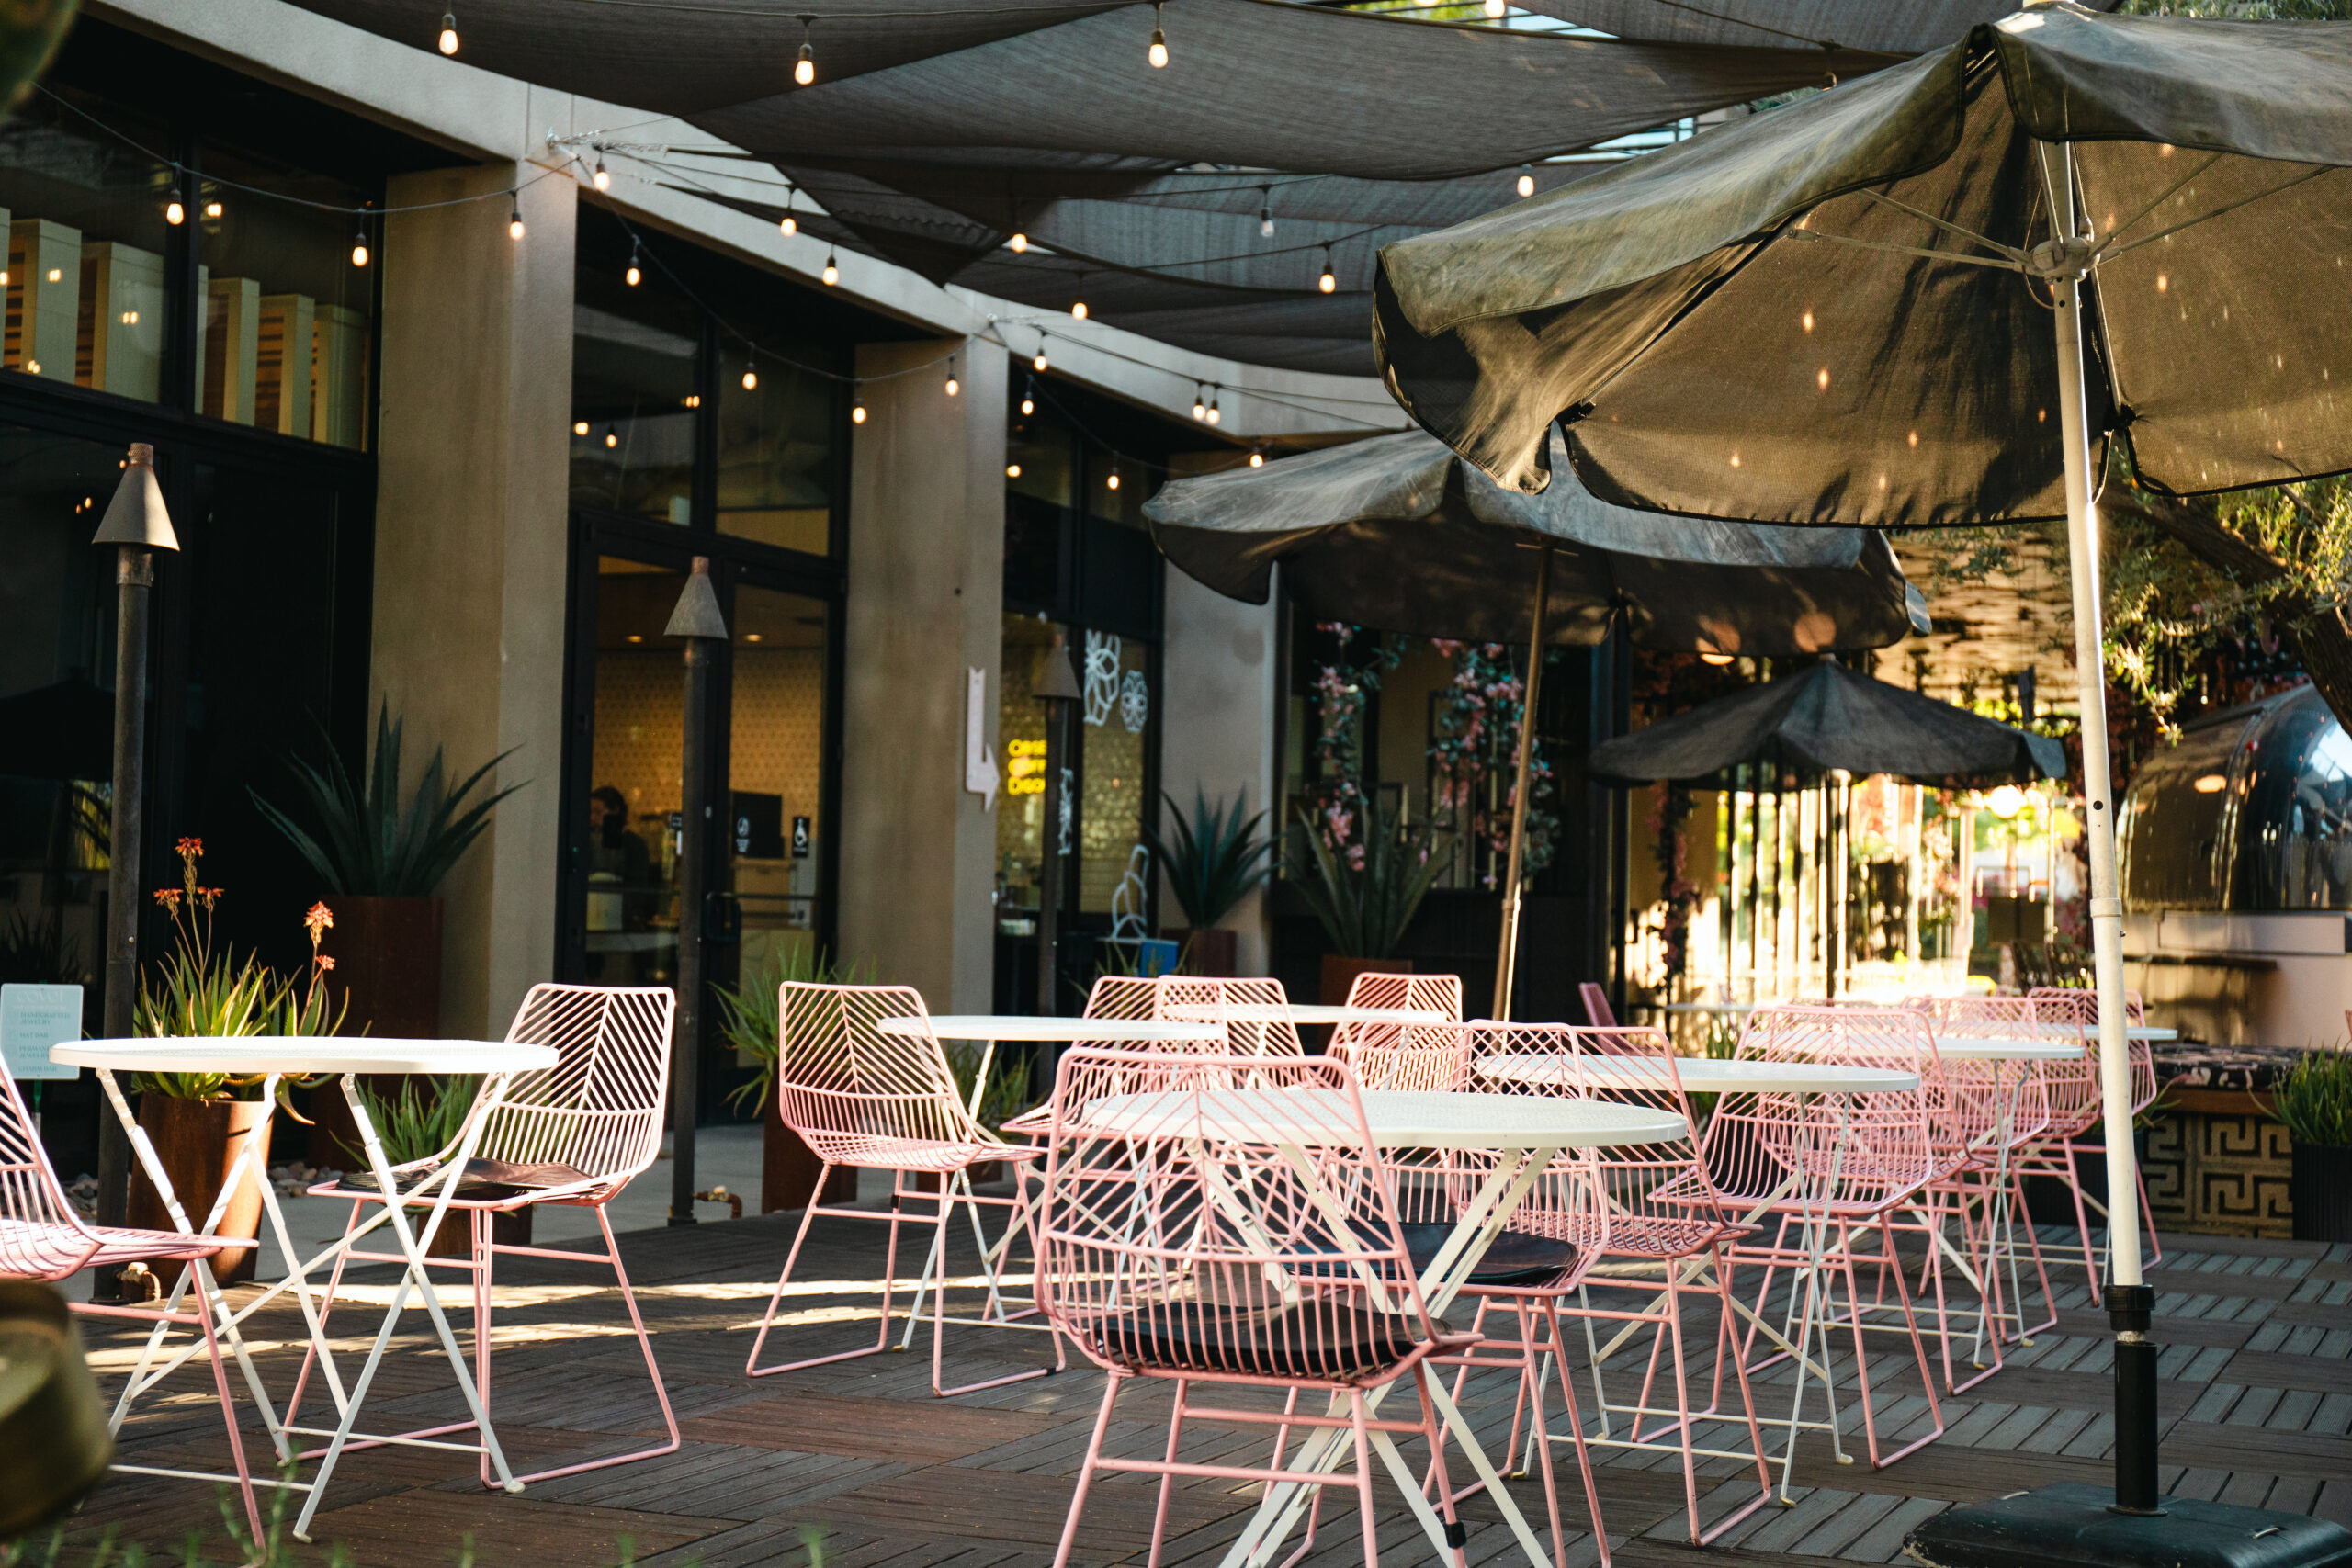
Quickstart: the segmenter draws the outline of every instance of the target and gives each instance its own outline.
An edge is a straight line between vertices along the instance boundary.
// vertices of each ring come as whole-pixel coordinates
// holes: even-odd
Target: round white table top
[[[1643,1107],[1532,1095],[1363,1090],[1360,1097],[1368,1130],[1378,1146],[1470,1150],[1589,1148],[1664,1142],[1690,1135],[1683,1118]],[[1089,1122],[1113,1133],[1320,1144],[1342,1135],[1349,1121],[1343,1097],[1329,1089],[1173,1091],[1112,1097],[1088,1104]],[[1299,1104],[1303,1113],[1294,1120],[1281,1114],[1285,1102]]]
[[[1648,1004],[1653,1010],[1669,1013],[1706,1013],[1745,1015],[1755,1011],[1759,1004],[1749,1004],[1724,1002],[1687,1002],[1683,1003]]]
[[[2083,1060],[2083,1045],[2075,1040],[2056,1041],[2033,1038],[2015,1038],[1937,1035],[1936,1049],[1939,1058],[1981,1061],[2040,1061]]]
[[[1688,1092],[1736,1092],[1767,1090],[1787,1093],[1892,1092],[1915,1090],[1920,1086],[1917,1074],[1894,1069],[1830,1064],[1770,1062],[1677,1057],[1675,1072]],[[1662,1063],[1654,1057],[1587,1055],[1581,1061],[1585,1078],[1598,1087],[1663,1089],[1668,1083]],[[1489,1056],[1479,1064],[1480,1075],[1501,1081],[1549,1085],[1560,1082],[1571,1060],[1557,1052]]]
[[[142,1037],[83,1041],[52,1046],[50,1057],[54,1064],[123,1071],[189,1073],[288,1074],[409,1073],[436,1075],[518,1072],[553,1068],[560,1060],[558,1052],[550,1046],[504,1042],[254,1035],[219,1037]]]
[[[1146,1044],[1223,1042],[1227,1032],[1222,1023],[1006,1015],[933,1015],[927,1020],[910,1017],[885,1019],[874,1026],[882,1033],[920,1039],[926,1032],[942,1040],[978,1041],[1020,1041],[1065,1043],[1097,1043]]]
[[[1278,1007],[1261,1004],[1226,1005],[1220,1014],[1228,1021],[1249,1022],[1289,1022],[1314,1025],[1352,1023],[1412,1025],[1455,1022],[1443,1012],[1433,1010],[1326,1004],[1290,1003]]]

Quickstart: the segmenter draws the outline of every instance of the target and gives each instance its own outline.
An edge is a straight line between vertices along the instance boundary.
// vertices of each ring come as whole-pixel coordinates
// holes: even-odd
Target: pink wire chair
[[[122,1472],[234,1483],[254,1540],[262,1540],[264,1529],[216,1325],[227,1314],[209,1261],[220,1254],[257,1245],[249,1241],[171,1231],[152,1231],[90,1224],[81,1220],[68,1202],[13,1079],[0,1073],[0,1278],[61,1283],[85,1269],[146,1260],[177,1262],[187,1269],[195,1299],[187,1310],[68,1302],[71,1312],[85,1315],[134,1320],[153,1325],[159,1335],[173,1327],[194,1328],[200,1334],[233,1463],[233,1476],[118,1462],[109,1468]],[[125,1411],[119,1403],[109,1422],[109,1433],[119,1431]],[[169,1205],[175,1222],[186,1223],[175,1197]],[[142,1164],[151,1156],[140,1147]]]
[[[2022,1156],[2020,1175],[2041,1176],[2064,1182],[2074,1202],[2078,1240],[2094,1307],[2101,1300],[2105,1247],[2094,1247],[2088,1220],[2091,1210],[2107,1219],[2107,1205],[2085,1192],[2079,1172],[2081,1160],[2091,1156],[2105,1163],[2105,1141],[2090,1136],[2102,1123],[2096,993],[2081,989],[2041,987],[2030,993],[2046,1024],[2073,1027],[2081,1034],[2085,1053],[2080,1062],[2044,1064],[2044,1082],[2051,1107],[2050,1134]],[[2134,1117],[2153,1106],[2160,1092],[2149,1042],[2128,1043]],[[2135,1162],[2141,1220],[2148,1239],[2147,1262],[2162,1261],[2161,1245],[2149,1204],[2144,1171]],[[2144,1007],[2137,992],[2126,991],[2127,1024],[2144,1023]]]
[[[1700,1154],[1717,1200],[1726,1211],[1749,1220],[1770,1216],[1777,1228],[1769,1243],[1760,1235],[1730,1244],[1734,1261],[1762,1266],[1754,1310],[1759,1318],[1778,1271],[1793,1273],[1781,1352],[1747,1364],[1751,1374],[1788,1353],[1796,1357],[1798,1377],[1788,1424],[1790,1461],[1800,1427],[1825,1427],[1843,1458],[1837,1386],[1827,1375],[1834,1320],[1843,1314],[1849,1331],[1871,1462],[1883,1469],[1942,1434],[1943,1425],[1928,1357],[1893,1236],[1899,1215],[1955,1166],[1930,1129],[1938,1096],[1933,1075],[1919,1068],[1933,1060],[1933,1039],[1921,1015],[1885,1009],[1760,1007],[1750,1016],[1738,1045],[1738,1059],[1883,1067],[1919,1074],[1918,1090],[1815,1095],[1780,1091],[1722,1097],[1709,1121]],[[1866,1334],[1869,1324],[1857,1267],[1875,1269],[1880,1293],[1892,1281],[1901,1321],[1889,1326],[1908,1337],[1933,1429],[1892,1452],[1883,1451]],[[1830,1406],[1826,1424],[1801,1417],[1807,1372],[1820,1374]],[[1813,1329],[1820,1328],[1820,1363],[1812,1360]],[[1756,1333],[1752,1317],[1742,1348],[1747,1356]],[[1846,1289],[1841,1314],[1835,1286],[1841,1279]],[[1876,1251],[1859,1250],[1864,1237],[1876,1237]]]
[[[745,1363],[748,1375],[763,1376],[888,1352],[900,1224],[931,1225],[944,1276],[948,1224],[958,1202],[1001,1206],[1020,1213],[1023,1199],[973,1195],[967,1177],[976,1164],[1034,1160],[1040,1149],[1004,1142],[978,1124],[965,1104],[920,994],[910,987],[786,983],[780,987],[781,1044],[776,1073],[781,1119],[816,1152],[822,1164],[817,1193],[837,1165],[891,1172],[893,1184],[888,1212],[826,1206],[811,1197]],[[870,1347],[765,1367],[759,1359],[811,1224],[820,1215],[888,1222],[889,1228],[876,1341]],[[935,1395],[945,1397],[1046,1375],[1055,1368],[1036,1368],[947,1389],[942,1382],[945,1292],[933,1290],[932,1382]],[[892,1018],[917,1021],[919,1034],[894,1034],[877,1027]],[[906,1214],[909,1201],[932,1202],[931,1215]]]
[[[1617,1022],[1605,987],[1599,983],[1588,981],[1579,984],[1578,988],[1580,998],[1590,1027],[1606,1029],[1615,1027]]]
[[[1230,1055],[1254,1056],[1298,1056],[1304,1053],[1295,1024],[1289,1013],[1289,999],[1280,981],[1270,978],[1238,978],[1167,976],[1157,980],[1160,989],[1157,1017],[1173,1021],[1225,1023],[1227,1032],[1227,1049]]]
[[[1442,1020],[1458,1023],[1462,1019],[1461,978],[1450,974],[1428,975],[1366,971],[1352,979],[1346,1002],[1349,1007],[1408,1010],[1437,1014]],[[1335,1025],[1324,1054],[1346,1060],[1358,1061],[1371,1052],[1385,1051],[1402,1043],[1406,1025],[1351,1020]],[[1388,1087],[1365,1081],[1365,1088]]]
[[[1743,1360],[1732,1348],[1735,1306],[1726,1247],[1752,1232],[1729,1217],[1697,1156],[1697,1138],[1671,1041],[1655,1027],[1476,1024],[1476,1079],[1482,1089],[1593,1100],[1664,1111],[1679,1117],[1687,1133],[1666,1144],[1597,1149],[1588,1160],[1601,1224],[1580,1225],[1567,1215],[1564,1232],[1584,1256],[1574,1292],[1559,1292],[1544,1306],[1554,1349],[1562,1346],[1558,1317],[1582,1321],[1600,1434],[1584,1437],[1565,1358],[1557,1359],[1580,1461],[1591,1475],[1586,1446],[1676,1453],[1683,1467],[1690,1540],[1705,1545],[1763,1506],[1773,1493]],[[1681,1303],[1685,1293],[1711,1298],[1718,1306],[1713,1397],[1704,1411],[1692,1409]],[[1760,1490],[1755,1499],[1703,1527],[1699,1511],[1699,1466],[1719,1457],[1754,1462]],[[1611,1402],[1602,1382],[1602,1365],[1648,1326],[1653,1334],[1639,1392],[1631,1404]],[[1745,1450],[1695,1442],[1700,1423],[1745,1424],[1749,1445]],[[1595,1290],[1642,1292],[1654,1298],[1642,1306],[1623,1309],[1592,1306]],[[1719,1416],[1724,1364],[1737,1380],[1741,1415]],[[1671,1407],[1653,1404],[1661,1357],[1671,1366],[1675,1400]],[[1543,1420],[1543,1374],[1535,1381],[1536,1438],[1552,1442]],[[1623,1325],[1606,1348],[1597,1342],[1596,1323]],[[1627,1436],[1614,1437],[1611,1416],[1628,1417]]]
[[[514,1477],[522,1484],[673,1453],[681,1446],[676,1419],[605,1207],[658,1159],[664,1126],[676,995],[669,987],[612,987],[543,983],[531,987],[506,1034],[508,1042],[546,1045],[559,1053],[554,1067],[515,1076],[483,1126],[476,1157],[449,1203],[451,1220],[462,1212],[470,1231],[466,1257],[426,1257],[427,1266],[466,1270],[471,1277],[476,1347],[475,1380],[487,1411],[492,1402],[493,1279],[496,1256],[508,1255],[594,1264],[611,1269],[662,1413],[666,1440],[651,1447]],[[593,1209],[605,1249],[591,1251],[499,1242],[494,1218],[540,1204]],[[309,1195],[351,1200],[348,1235],[369,1207],[386,1201],[380,1191],[333,1182],[311,1188]],[[346,1248],[337,1258],[319,1311],[322,1327],[349,1261],[404,1261],[401,1254]],[[346,1451],[393,1442],[416,1442],[473,1429],[468,1421],[345,1444]],[[391,1168],[396,1179],[418,1177],[451,1158],[456,1143],[426,1159]],[[315,1359],[308,1350],[288,1405],[291,1427]],[[480,1460],[482,1484],[496,1485],[486,1451]]]
[[[1178,1475],[1357,1491],[1367,1564],[1379,1562],[1371,1476],[1376,1450],[1434,1542],[1460,1540],[1426,1369],[1430,1356],[1474,1341],[1442,1329],[1423,1305],[1391,1185],[1365,1123],[1352,1073],[1340,1062],[1258,1054],[1219,1055],[1080,1049],[1063,1057],[1056,1089],[1047,1167],[1035,1221],[1039,1299],[1055,1328],[1109,1376],[1054,1562],[1067,1564],[1094,1478],[1104,1472],[1158,1475],[1159,1483],[1148,1562],[1159,1562],[1173,1482]],[[1174,1398],[1163,1458],[1119,1458],[1104,1453],[1104,1440],[1120,1394],[1137,1378],[1172,1382]],[[1196,1462],[1179,1458],[1189,1421],[1274,1430],[1267,1462]],[[1409,1432],[1429,1441],[1440,1475],[1434,1508],[1413,1483],[1394,1438]],[[1197,1404],[1197,1384],[1287,1390],[1281,1411]],[[1418,1419],[1380,1418],[1374,1409],[1386,1388],[1408,1379],[1419,1399]],[[1307,1468],[1308,1457],[1352,1442],[1353,1472]],[[1329,1397],[1328,1413],[1299,1409],[1301,1393]],[[1287,1465],[1293,1428],[1311,1434]],[[1444,1559],[1461,1568],[1461,1547],[1442,1545]]]

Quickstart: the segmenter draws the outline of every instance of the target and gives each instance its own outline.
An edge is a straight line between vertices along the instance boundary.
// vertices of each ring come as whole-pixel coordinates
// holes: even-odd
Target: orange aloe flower
[[[200,838],[181,838],[177,840],[176,851],[183,857],[198,857],[204,852]]]
[[[176,915],[182,896],[180,888],[167,888],[156,889],[154,896],[156,901],[172,914]]]
[[[333,928],[334,921],[331,910],[322,902],[315,902],[305,914],[302,921],[309,931],[314,948],[320,942],[324,930]]]

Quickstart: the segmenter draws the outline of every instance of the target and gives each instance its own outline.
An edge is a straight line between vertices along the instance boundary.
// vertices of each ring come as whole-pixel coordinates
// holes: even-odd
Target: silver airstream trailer
[[[2128,982],[2187,1034],[2218,1043],[2299,1046],[2343,1038],[2352,995],[2352,739],[2310,686],[2197,720],[2176,746],[2156,750],[2132,779],[2119,817]]]

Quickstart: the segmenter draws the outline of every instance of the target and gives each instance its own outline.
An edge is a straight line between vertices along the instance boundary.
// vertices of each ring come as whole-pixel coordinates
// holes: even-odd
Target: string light
[[[850,416],[853,423],[861,425],[866,422],[867,411],[863,401],[862,392],[853,392],[853,404]]]
[[[1328,243],[1324,247],[1323,267],[1317,281],[1317,287],[1321,293],[1330,294],[1336,291],[1337,281],[1332,264],[1331,247]]]
[[[578,421],[572,424],[572,434],[579,437],[584,437],[589,434],[590,426],[586,421]]]
[[[642,276],[639,261],[639,243],[633,239],[631,255],[625,272],[625,281],[628,286],[633,288],[639,285]]]
[[[804,15],[799,17],[803,25],[803,39],[798,49],[794,70],[794,81],[801,87],[807,87],[814,84],[816,75],[811,38],[812,16]]]
[[[356,267],[364,267],[368,265],[369,252],[364,228],[356,232],[350,256],[352,265]]]
[[[1169,52],[1161,23],[1162,18],[1160,0],[1154,0],[1154,26],[1148,52],[1148,62],[1155,69],[1165,68],[1169,62]]]
[[[1120,477],[1114,468],[1106,478],[1106,489],[1115,492],[1120,487]]]
[[[454,56],[458,51],[458,39],[453,12],[444,12],[437,41],[439,51],[446,56]]]
[[[223,216],[224,209],[222,202],[218,199],[214,199],[206,203],[203,208],[203,216],[209,219],[218,219]]]
[[[1088,319],[1088,308],[1082,299],[1073,301],[1070,313],[1075,320],[1083,321]]]
[[[797,189],[787,182],[787,197],[786,209],[780,220],[780,231],[785,237],[797,235],[797,226],[795,204],[797,197]]]
[[[512,240],[519,242],[525,237],[526,228],[519,208],[519,193],[510,193],[510,215],[508,231]]]
[[[616,427],[609,423],[604,438],[607,450],[617,446],[618,440]]]
[[[960,391],[960,383],[956,375],[956,356],[951,354],[948,364],[948,371],[944,385],[945,396],[952,398],[956,397]]]
[[[1517,178],[1516,188],[1518,196],[1522,198],[1530,197],[1534,194],[1535,185],[1532,164],[1524,164]]]
[[[1205,389],[1196,382],[1196,396],[1192,410],[1192,416],[1195,421],[1205,422],[1207,414]]]
[[[1271,186],[1261,187],[1261,208],[1260,219],[1260,233],[1262,238],[1272,238],[1275,232],[1275,224],[1271,209]]]
[[[741,386],[746,391],[757,389],[758,379],[754,365],[756,346],[746,344],[746,367],[741,378]]]
[[[1006,477],[1012,479],[1021,478],[1022,468],[1018,463],[1009,463],[1006,468]]]
[[[837,285],[839,278],[839,269],[834,253],[830,249],[821,274],[822,282],[829,287]]]
[[[186,220],[186,209],[181,200],[175,197],[166,203],[164,212],[166,222],[172,226],[181,226]]]
[[[1027,384],[1020,406],[1020,410],[1023,415],[1027,416],[1035,413],[1035,385],[1033,378]]]
[[[1044,374],[1048,368],[1046,334],[1041,332],[1039,344],[1032,363],[1034,371]]]
[[[1028,246],[1028,240],[1025,232],[1014,231],[1007,241],[1008,247],[1016,254],[1024,254]]]
[[[1508,8],[1507,0],[1483,0],[1483,11],[1486,18],[1498,20],[1504,17]]]
[[[1221,423],[1221,412],[1218,400],[1220,389],[1213,386],[1210,390],[1205,422],[1214,426]]]
[[[602,193],[610,189],[610,176],[605,167],[600,152],[594,170],[593,182],[595,189]]]
[[[1261,451],[1252,450],[1249,457],[1249,466],[1253,468],[1262,467],[1264,463],[1264,458]]]

